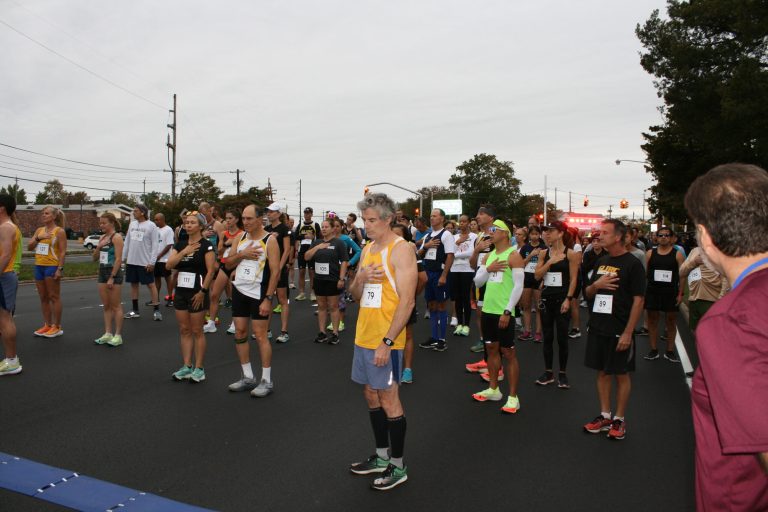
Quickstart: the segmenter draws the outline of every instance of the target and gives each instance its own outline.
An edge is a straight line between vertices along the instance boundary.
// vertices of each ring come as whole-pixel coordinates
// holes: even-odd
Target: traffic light
[[[539,213],[537,216],[537,218],[540,220],[538,221],[543,221],[544,217],[543,213]]]
[[[588,207],[589,205],[589,201],[588,197],[585,197],[583,203],[584,207]]]
[[[418,217],[420,214],[420,210],[419,208],[415,208],[414,211],[414,216]]]
[[[364,190],[364,195],[368,195],[369,193],[369,187],[365,187]]]
[[[622,199],[620,202],[620,207],[621,209],[625,209],[628,208],[629,204],[629,203],[626,199]]]

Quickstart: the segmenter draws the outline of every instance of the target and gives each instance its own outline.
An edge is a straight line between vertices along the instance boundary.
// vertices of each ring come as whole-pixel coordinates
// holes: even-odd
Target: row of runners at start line
[[[387,491],[409,479],[403,457],[407,422],[398,393],[413,350],[412,325],[416,321],[415,298],[424,289],[432,325],[432,338],[420,346],[443,351],[448,319],[445,309],[449,283],[454,285],[458,335],[468,326],[473,301],[477,309],[485,358],[467,369],[485,369],[489,387],[471,396],[479,402],[501,402],[502,359],[508,394],[501,411],[516,414],[521,406],[517,391],[519,370],[515,350],[515,308],[522,305],[524,340],[533,332],[527,313],[535,306],[543,334],[544,371],[537,384],[555,383],[554,338],[558,341],[557,385],[567,390],[567,319],[580,288],[589,313],[585,366],[595,370],[600,413],[582,429],[618,440],[626,437],[625,415],[630,392],[630,374],[635,368],[635,333],[646,310],[651,349],[644,359],[658,360],[656,324],[661,313],[667,314],[667,360],[674,362],[674,317],[687,279],[691,324],[695,329],[699,364],[693,380],[692,403],[696,444],[696,501],[698,510],[768,510],[768,437],[766,408],[753,406],[764,402],[768,289],[768,173],[755,166],[729,163],[715,168],[695,180],[686,194],[685,206],[695,226],[699,245],[687,256],[673,244],[674,232],[663,226],[644,248],[620,220],[606,219],[583,253],[578,251],[566,226],[560,222],[513,231],[488,204],[477,211],[475,238],[470,220],[462,217],[457,234],[446,232],[442,210],[431,211],[431,232],[420,228],[414,245],[410,226],[400,223],[394,202],[384,194],[368,194],[357,205],[366,231],[363,250],[347,250],[353,238],[364,242],[351,217],[344,227],[334,216],[313,227],[309,210],[300,229],[281,228],[282,205],[248,206],[241,213],[225,212],[226,232],[220,231],[208,205],[183,213],[183,225],[161,249],[157,231],[166,228],[161,213],[150,223],[146,207],[137,206],[125,242],[115,230],[116,219],[107,213],[100,219],[104,234],[93,256],[100,261],[99,290],[104,306],[105,332],[95,343],[119,345],[122,320],[119,289],[123,279],[132,284],[132,310],[125,317],[138,318],[138,284],[149,286],[156,319],[161,319],[155,277],[173,279],[175,289],[167,304],[174,306],[180,333],[183,366],[172,375],[175,380],[204,381],[206,311],[215,322],[213,295],[230,285],[235,344],[243,375],[228,388],[264,398],[274,390],[267,325],[276,294],[284,315],[287,311],[288,269],[293,258],[312,271],[321,332],[331,310],[331,334],[321,333],[315,341],[338,342],[340,297],[345,289],[359,304],[351,378],[362,387],[374,438],[374,454],[348,467],[353,474],[375,475],[371,488]],[[0,193],[0,331],[5,352],[0,375],[20,374],[13,317],[21,234],[14,219],[15,199]],[[43,211],[43,225],[28,246],[46,259],[34,269],[46,324],[36,335],[61,336],[60,311],[53,304],[63,268],[62,240],[63,214],[52,207]],[[263,369],[256,379],[249,358],[249,326],[257,341]],[[617,387],[614,409],[610,400],[614,381]],[[299,251],[292,250],[292,231]],[[474,302],[465,292],[474,288]],[[281,318],[287,335],[287,314]],[[127,263],[124,277],[119,261]]]

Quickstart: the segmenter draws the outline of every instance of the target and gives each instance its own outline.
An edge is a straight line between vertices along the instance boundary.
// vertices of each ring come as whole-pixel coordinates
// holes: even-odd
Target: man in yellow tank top
[[[414,250],[390,229],[396,212],[394,201],[384,194],[371,193],[356,205],[362,214],[367,234],[371,241],[363,250],[357,275],[350,288],[352,295],[360,303],[355,339],[352,380],[363,385],[377,451],[366,460],[350,465],[350,472],[357,474],[381,474],[372,482],[372,489],[387,490],[407,481],[407,470],[403,462],[406,421],[398,393],[405,339],[405,327],[415,303],[415,291],[417,280],[417,268]]]
[[[15,306],[18,279],[14,267],[18,246],[22,242],[18,228],[11,220],[16,207],[15,198],[7,194],[0,194],[0,270],[0,329],[5,353],[5,357],[0,363],[0,376],[11,375],[20,373],[22,369],[16,350],[16,328],[13,317]]]

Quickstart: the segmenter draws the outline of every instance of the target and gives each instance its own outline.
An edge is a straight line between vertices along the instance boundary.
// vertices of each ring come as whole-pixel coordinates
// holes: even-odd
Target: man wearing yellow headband
[[[514,314],[514,308],[522,295],[524,278],[524,263],[522,257],[510,244],[511,230],[504,221],[496,219],[490,227],[494,247],[483,264],[479,266],[474,282],[477,287],[486,286],[482,310],[482,327],[487,353],[489,388],[472,395],[474,399],[480,402],[501,400],[503,396],[497,385],[502,353],[507,362],[506,373],[509,386],[509,398],[501,410],[506,413],[516,414],[520,407],[517,391],[519,376],[519,365],[516,357],[514,335],[514,321],[509,321]]]

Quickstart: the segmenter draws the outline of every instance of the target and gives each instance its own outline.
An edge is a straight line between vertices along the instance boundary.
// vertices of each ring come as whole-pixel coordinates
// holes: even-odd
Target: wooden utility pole
[[[236,169],[236,171],[228,171],[231,173],[235,173],[236,175],[236,192],[237,196],[239,196],[241,192],[241,186],[240,173],[245,173],[245,170]]]
[[[171,150],[172,154],[171,166],[172,182],[172,199],[175,203],[176,197],[176,164],[177,142],[176,138],[177,132],[177,97],[175,93],[173,96],[173,109],[169,111],[173,114],[173,123],[166,126],[172,131],[172,143],[171,140],[171,134],[168,135],[167,147]]]

